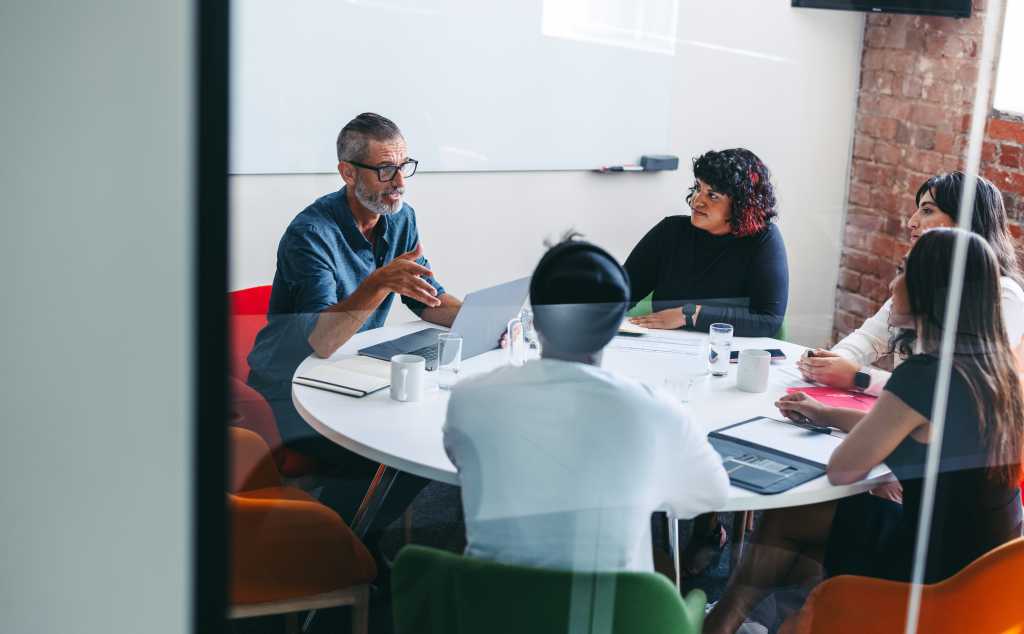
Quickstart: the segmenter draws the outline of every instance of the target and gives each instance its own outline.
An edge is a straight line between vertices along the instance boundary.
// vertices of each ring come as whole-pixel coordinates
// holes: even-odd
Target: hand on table
[[[903,498],[902,494],[903,492],[902,485],[897,481],[893,481],[879,486],[869,491],[870,494],[883,499],[902,504]]]
[[[672,308],[652,313],[644,316],[630,318],[629,321],[636,325],[648,328],[657,329],[678,329],[685,325],[685,320],[681,308]]]
[[[833,352],[821,349],[815,349],[813,357],[801,356],[797,362],[797,366],[806,380],[843,389],[852,389],[854,385],[854,374],[860,370],[860,365]]]
[[[801,419],[801,415],[813,422],[820,424],[824,421],[830,408],[805,393],[797,392],[783,396],[775,402],[783,416],[797,422],[807,422]]]
[[[441,301],[437,296],[437,290],[422,278],[432,275],[432,271],[428,268],[419,264],[415,261],[422,255],[422,247],[418,243],[416,248],[397,257],[386,265],[374,271],[367,279],[379,289],[390,292],[394,292],[422,303],[429,307],[436,307],[441,305]]]

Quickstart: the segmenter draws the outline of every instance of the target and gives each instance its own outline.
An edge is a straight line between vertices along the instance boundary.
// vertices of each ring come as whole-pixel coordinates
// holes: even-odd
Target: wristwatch
[[[853,379],[853,383],[856,388],[861,391],[867,390],[871,383],[871,375],[862,368],[855,373]]]
[[[689,326],[693,326],[693,316],[696,311],[696,304],[691,303],[687,303],[682,306],[681,310],[684,320],[684,327]]]

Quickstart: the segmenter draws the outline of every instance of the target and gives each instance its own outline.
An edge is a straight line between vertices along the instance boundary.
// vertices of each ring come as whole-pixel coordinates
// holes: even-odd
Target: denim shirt
[[[308,340],[322,311],[350,296],[373,271],[388,264],[396,257],[415,248],[419,240],[414,209],[405,203],[397,213],[381,216],[375,229],[376,241],[371,245],[355,224],[344,187],[338,191],[322,196],[297,215],[289,225],[278,246],[277,264],[268,311],[268,323],[258,334],[248,360],[251,369],[248,383],[269,398],[287,398],[290,393],[290,380],[296,368],[313,351]],[[359,331],[380,327],[384,324],[394,298],[392,292],[366,320]],[[424,304],[402,296],[402,302],[418,315],[426,308]],[[425,280],[436,288],[439,297],[445,291],[432,276]],[[429,268],[429,262],[423,256],[416,261]]]

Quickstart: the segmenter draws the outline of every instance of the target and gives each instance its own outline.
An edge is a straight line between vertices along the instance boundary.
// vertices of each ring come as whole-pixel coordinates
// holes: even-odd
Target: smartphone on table
[[[781,361],[787,358],[784,352],[780,349],[766,349],[764,350],[770,353],[772,362]],[[730,353],[730,363],[738,363],[738,361],[740,350],[732,350]]]

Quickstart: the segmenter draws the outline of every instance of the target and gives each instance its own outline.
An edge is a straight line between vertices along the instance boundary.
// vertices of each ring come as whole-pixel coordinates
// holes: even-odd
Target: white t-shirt
[[[544,359],[518,367],[509,366],[459,383],[452,391],[444,432],[445,450],[459,470],[467,535],[467,555],[507,563],[568,570],[653,570],[650,528],[651,512],[664,509],[684,519],[721,507],[728,495],[728,479],[720,458],[708,442],[703,429],[692,423],[673,399],[639,383],[587,364]]]
[[[892,300],[888,299],[875,315],[869,318],[855,331],[851,333],[833,347],[832,351],[863,366],[869,366],[887,352],[891,335],[889,324]],[[1011,349],[1016,349],[1024,336],[1024,291],[1018,283],[1009,277],[1000,277],[1001,297],[1004,324]],[[872,367],[869,372],[872,376],[871,385],[867,392],[879,394],[889,377],[889,373]],[[902,360],[896,359],[897,364]]]

